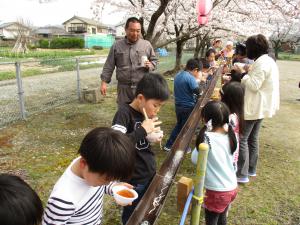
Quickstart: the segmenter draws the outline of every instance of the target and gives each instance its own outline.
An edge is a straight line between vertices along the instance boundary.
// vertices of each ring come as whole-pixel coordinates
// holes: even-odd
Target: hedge
[[[54,38],[50,43],[50,48],[52,49],[56,49],[73,48],[84,48],[84,40],[80,38]]]
[[[39,39],[39,47],[42,48],[49,48],[49,40],[45,39],[41,39],[40,41]]]

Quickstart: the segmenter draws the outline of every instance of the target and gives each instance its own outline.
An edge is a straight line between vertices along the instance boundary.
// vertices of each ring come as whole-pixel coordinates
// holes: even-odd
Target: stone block
[[[102,96],[99,89],[98,88],[92,89],[85,88],[84,90],[83,88],[82,95],[82,100],[85,102],[95,103],[99,103],[101,101],[102,97]]]

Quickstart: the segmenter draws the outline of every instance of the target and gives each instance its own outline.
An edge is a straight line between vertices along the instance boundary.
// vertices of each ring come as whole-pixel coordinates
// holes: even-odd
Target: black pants
[[[135,184],[130,182],[128,182],[134,186],[134,190],[138,193],[138,198],[129,206],[125,206],[123,209],[122,217],[122,221],[123,225],[125,225],[129,219],[131,215],[135,209],[145,193],[150,184],[150,181],[142,184]]]
[[[213,212],[206,209],[205,210],[205,217],[206,225],[226,225],[227,223],[227,215],[228,207],[223,211],[225,212],[219,213]]]

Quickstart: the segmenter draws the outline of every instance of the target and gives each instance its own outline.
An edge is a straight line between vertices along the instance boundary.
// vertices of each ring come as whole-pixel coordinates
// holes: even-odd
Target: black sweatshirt
[[[156,171],[156,167],[155,156],[151,149],[151,145],[146,139],[147,134],[145,130],[141,125],[144,119],[143,114],[137,111],[127,104],[119,106],[118,110],[115,115],[112,124],[112,128],[120,131],[130,137],[133,142],[135,143],[136,155],[135,169],[134,170],[133,175],[129,183],[141,184],[146,183],[153,177]]]

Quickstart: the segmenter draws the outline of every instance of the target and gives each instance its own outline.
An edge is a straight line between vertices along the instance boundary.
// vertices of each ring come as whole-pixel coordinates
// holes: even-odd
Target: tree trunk
[[[147,40],[154,45],[156,43],[152,43],[153,34],[154,32],[157,21],[162,14],[164,13],[167,6],[170,0],[160,0],[160,5],[156,11],[152,14],[148,27],[147,32],[144,37]]]
[[[186,42],[187,41],[179,41],[177,42],[176,43],[176,60],[174,70],[176,70],[176,72],[180,70],[181,68],[181,63],[183,52],[183,47]]]
[[[196,46],[194,52],[194,58],[198,58],[199,56],[200,51],[201,47],[200,42],[201,44],[201,36],[197,36],[196,39]]]
[[[278,59],[279,55],[279,49],[275,49],[275,58]]]
[[[275,47],[273,47],[275,54],[275,58],[278,59],[280,48],[281,50],[281,42],[279,41],[273,41],[273,46]]]
[[[175,65],[173,69],[165,72],[164,75],[175,75],[178,71],[182,69],[181,64],[182,57],[183,53],[183,47],[186,42],[186,40],[180,40],[176,42],[176,58]]]

